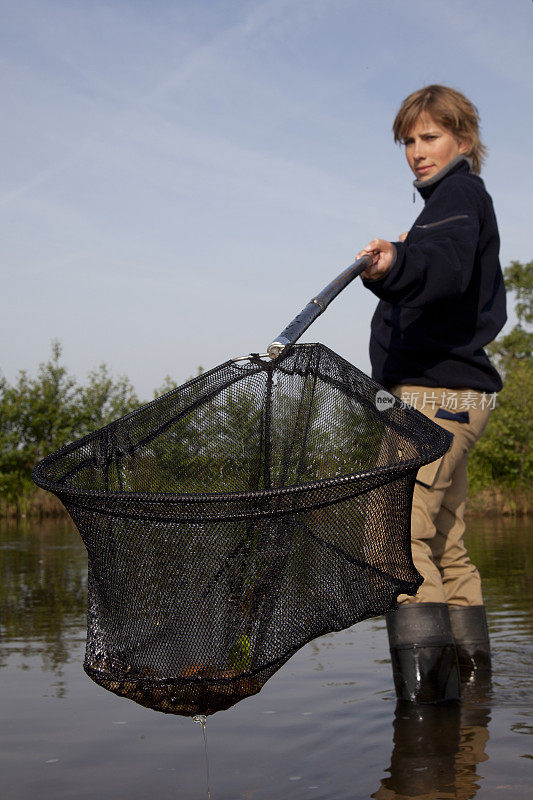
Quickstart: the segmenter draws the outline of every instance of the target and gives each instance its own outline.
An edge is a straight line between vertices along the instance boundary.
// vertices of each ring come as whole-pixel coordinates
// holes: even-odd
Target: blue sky
[[[2,276],[0,311],[0,367],[8,380],[48,358],[52,338],[62,340],[66,364],[83,380],[88,370],[105,360],[116,374],[127,374],[146,399],[167,374],[184,381],[201,363],[206,369],[231,357],[264,349],[308,300],[352,261],[355,254],[374,235],[395,240],[421,210],[421,200],[412,203],[411,173],[391,134],[391,123],[404,96],[425,84],[439,82],[459,88],[478,105],[490,156],[482,175],[494,199],[502,238],[502,263],[533,258],[531,235],[532,26],[533,4],[530,0],[447,0],[149,0],[0,0],[2,139],[3,164],[0,181],[0,261]],[[347,289],[305,335],[305,340],[323,342],[368,372],[368,335],[375,299],[357,282]]]

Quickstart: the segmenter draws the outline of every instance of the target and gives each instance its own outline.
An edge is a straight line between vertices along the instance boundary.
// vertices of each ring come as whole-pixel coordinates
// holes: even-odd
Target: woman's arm
[[[366,286],[381,299],[393,304],[417,305],[459,295],[465,290],[471,278],[476,256],[480,227],[480,199],[478,193],[461,180],[454,181],[451,177],[428,203],[422,215],[409,233],[408,241],[392,243],[381,239],[374,239],[361,251],[361,255],[369,253],[375,257],[373,263],[362,275]]]

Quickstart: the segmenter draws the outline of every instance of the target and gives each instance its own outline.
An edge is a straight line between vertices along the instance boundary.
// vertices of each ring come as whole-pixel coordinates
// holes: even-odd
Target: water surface
[[[533,729],[532,672],[533,632],[531,546],[533,527],[530,522],[495,519],[469,522],[469,550],[483,577],[495,669],[491,685],[466,687],[461,707],[419,710],[395,705],[384,620],[378,617],[342,632],[322,637],[304,647],[254,696],[208,719],[211,800],[341,800],[430,798],[530,798],[533,790]],[[70,522],[5,524],[0,529],[0,753],[2,797],[6,800],[114,799],[201,799],[206,797],[204,749],[201,729],[189,719],[156,713],[107,692],[91,682],[82,669],[85,636],[86,560],[83,544]]]

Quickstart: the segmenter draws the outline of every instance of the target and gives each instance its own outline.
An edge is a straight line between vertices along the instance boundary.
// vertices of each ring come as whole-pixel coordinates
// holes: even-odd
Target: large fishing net
[[[184,715],[211,714],[253,694],[308,640],[394,609],[399,593],[414,594],[421,582],[410,555],[410,515],[413,487],[418,468],[442,455],[449,447],[449,434],[385,392],[366,375],[322,345],[294,345],[273,362],[252,355],[247,361],[229,361],[44,459],[34,470],[35,483],[55,493],[67,508],[82,537],[88,553],[88,633],[84,668],[91,678],[106,689],[158,711]]]

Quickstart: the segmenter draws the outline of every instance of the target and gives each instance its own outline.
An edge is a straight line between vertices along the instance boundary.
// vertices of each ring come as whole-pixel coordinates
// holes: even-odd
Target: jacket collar
[[[432,194],[438,184],[448,175],[456,173],[462,173],[469,174],[472,170],[472,160],[461,154],[454,158],[444,166],[441,170],[431,177],[425,180],[415,180],[413,183],[414,186],[425,200]]]

